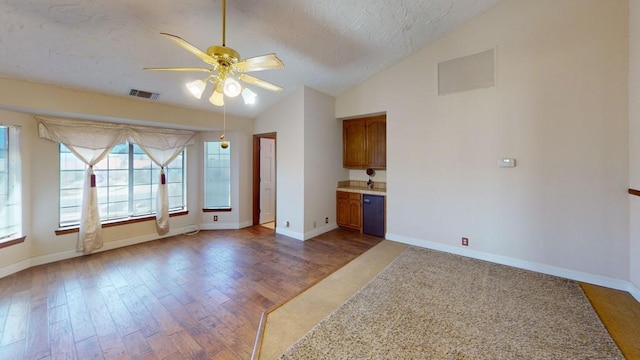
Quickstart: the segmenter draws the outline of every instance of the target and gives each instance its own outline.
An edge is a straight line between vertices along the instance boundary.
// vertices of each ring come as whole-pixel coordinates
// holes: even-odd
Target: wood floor
[[[0,359],[250,359],[261,313],[328,275],[376,244],[383,239],[344,230],[336,230],[305,242],[274,234],[272,230],[257,226],[246,229],[229,231],[204,231],[192,236],[179,236],[40,266],[0,279]]]

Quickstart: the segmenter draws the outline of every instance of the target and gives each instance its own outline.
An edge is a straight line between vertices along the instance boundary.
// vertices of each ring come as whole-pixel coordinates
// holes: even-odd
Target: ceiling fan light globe
[[[255,104],[256,100],[257,94],[248,88],[244,88],[241,93],[245,104],[246,105],[251,105]]]
[[[189,81],[186,85],[187,88],[192,95],[198,99],[200,99],[204,91],[206,86],[206,82],[201,79],[190,82]]]
[[[231,77],[227,77],[224,82],[224,93],[225,95],[230,97],[234,97],[238,96],[241,92],[242,88],[239,82],[233,78]]]
[[[216,106],[223,106],[224,104],[224,95],[222,92],[214,91],[210,98],[209,97],[209,102]]]

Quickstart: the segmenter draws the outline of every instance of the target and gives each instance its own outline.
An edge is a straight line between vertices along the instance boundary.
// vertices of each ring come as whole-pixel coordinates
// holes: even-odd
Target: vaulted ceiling
[[[197,100],[186,91],[184,83],[203,77],[201,73],[144,71],[142,67],[203,67],[201,60],[160,35],[165,32],[177,35],[203,50],[212,45],[222,45],[221,0],[0,0],[0,77],[14,78],[118,96],[128,96],[131,88],[160,94],[158,100],[147,100],[216,112],[223,111],[208,102],[208,94]],[[284,91],[277,93],[251,87],[258,95],[257,104],[246,106],[239,97],[227,101],[227,112],[238,116],[255,117],[300,86],[307,86],[335,96],[392,65],[496,4],[499,0],[227,0],[226,45],[238,51],[243,59],[273,52],[285,63],[285,69],[257,72],[251,74],[283,87]]]

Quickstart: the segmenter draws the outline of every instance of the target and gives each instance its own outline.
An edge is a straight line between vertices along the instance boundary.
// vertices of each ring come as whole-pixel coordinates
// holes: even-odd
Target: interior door
[[[275,140],[267,138],[260,138],[260,219],[259,223],[262,224],[274,221],[275,219],[275,190],[276,186],[275,173]]]

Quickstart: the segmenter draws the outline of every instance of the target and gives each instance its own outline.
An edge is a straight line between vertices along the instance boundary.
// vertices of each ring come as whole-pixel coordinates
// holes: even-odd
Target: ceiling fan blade
[[[181,47],[188,51],[197,56],[206,63],[214,66],[218,65],[215,59],[196,47],[185,40],[175,35],[167,33],[162,33],[160,34],[168,38],[173,41]]]
[[[157,67],[155,68],[143,68],[144,70],[163,71],[173,71],[192,72],[211,72],[216,70],[214,69],[201,68],[189,67]]]
[[[274,54],[268,54],[245,59],[241,61],[236,64],[236,69],[241,72],[246,72],[266,70],[283,68],[284,66],[283,62]]]
[[[242,73],[237,75],[238,79],[249,84],[257,86],[267,90],[274,91],[281,91],[284,89],[281,87],[273,84],[258,78],[254,77],[250,75],[244,74],[243,75]]]

